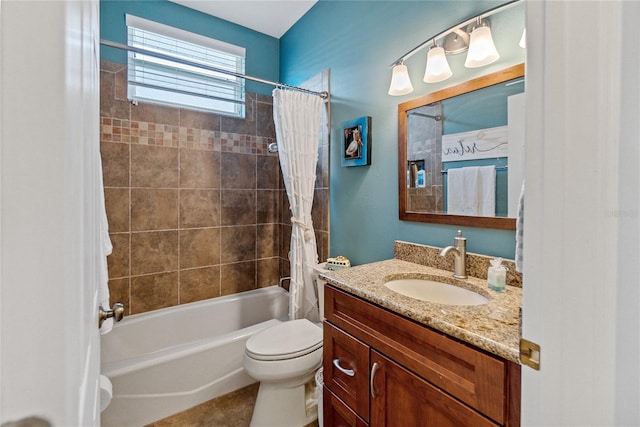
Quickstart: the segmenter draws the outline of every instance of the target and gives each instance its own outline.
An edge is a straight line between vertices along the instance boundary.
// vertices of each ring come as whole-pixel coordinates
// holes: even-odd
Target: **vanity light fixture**
[[[413,92],[413,86],[412,86],[406,65],[404,65],[402,61],[400,61],[394,65],[392,74],[392,78],[388,93],[389,95],[396,96],[404,95]]]
[[[494,62],[500,57],[493,42],[488,17],[515,5],[523,0],[513,0],[504,4],[488,10],[479,15],[464,21],[438,34],[422,43],[399,58],[388,67],[393,68],[391,84],[388,93],[393,96],[405,95],[414,91],[410,80],[407,67],[404,62],[423,48],[430,46],[427,56],[427,61],[423,81],[427,83],[434,83],[443,81],[454,75],[446,58],[446,54],[457,54],[468,50],[465,66],[469,68],[480,67]],[[443,40],[441,45],[436,44],[439,40]]]
[[[427,54],[427,60],[425,72],[423,79],[424,82],[429,83],[434,83],[446,80],[453,75],[453,73],[447,61],[444,48],[437,45],[434,40],[433,46],[429,50]]]
[[[475,68],[488,65],[498,60],[500,56],[493,41],[488,21],[477,18],[476,24],[470,35],[469,47],[464,65],[468,68]]]

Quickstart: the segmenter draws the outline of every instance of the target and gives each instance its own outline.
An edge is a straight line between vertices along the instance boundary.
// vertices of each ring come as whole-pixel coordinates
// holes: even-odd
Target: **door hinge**
[[[520,360],[523,364],[528,366],[536,370],[540,370],[540,352],[541,350],[540,345],[522,338],[520,341]]]

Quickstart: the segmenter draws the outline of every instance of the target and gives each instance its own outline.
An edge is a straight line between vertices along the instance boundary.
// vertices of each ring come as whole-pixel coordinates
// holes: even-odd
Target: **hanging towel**
[[[495,166],[491,165],[491,166],[478,167],[478,181],[479,189],[478,187],[479,201],[478,210],[480,216],[495,216],[496,183],[496,171]]]
[[[476,189],[477,187],[477,167],[466,167],[464,168],[450,168],[447,172],[447,211],[449,214],[468,215],[476,215],[475,210],[477,195]]]
[[[98,304],[105,310],[111,310],[110,297],[108,285],[108,277],[107,256],[111,254],[113,246],[110,240],[109,233],[104,194],[102,163],[99,153],[96,170],[98,174],[97,184],[98,204],[99,223],[98,244],[98,272],[99,276],[98,291]],[[100,328],[100,333],[103,334],[110,332],[113,326],[113,318],[106,319]]]
[[[515,267],[517,272],[523,272],[523,237],[524,233],[523,229],[524,223],[524,182],[523,180],[517,209],[516,228],[516,236],[515,259]]]
[[[447,213],[460,215],[483,216],[495,216],[495,185],[496,179],[495,166],[485,166],[481,167],[474,167],[452,168],[448,170],[447,177],[447,204],[448,208]]]

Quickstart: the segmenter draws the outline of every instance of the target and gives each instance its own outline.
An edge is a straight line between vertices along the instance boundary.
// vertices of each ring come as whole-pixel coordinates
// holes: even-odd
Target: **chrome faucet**
[[[456,278],[463,279],[467,278],[466,271],[466,238],[462,237],[462,231],[458,229],[458,235],[454,238],[455,246],[448,246],[442,249],[439,256],[445,256],[451,252],[454,256],[454,270],[453,277]]]

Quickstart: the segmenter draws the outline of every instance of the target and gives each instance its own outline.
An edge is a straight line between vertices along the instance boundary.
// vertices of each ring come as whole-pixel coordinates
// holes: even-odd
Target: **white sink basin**
[[[481,295],[466,289],[453,285],[425,279],[400,279],[388,281],[384,285],[388,288],[393,291],[415,299],[441,304],[456,305],[479,305],[486,304],[489,300]]]

